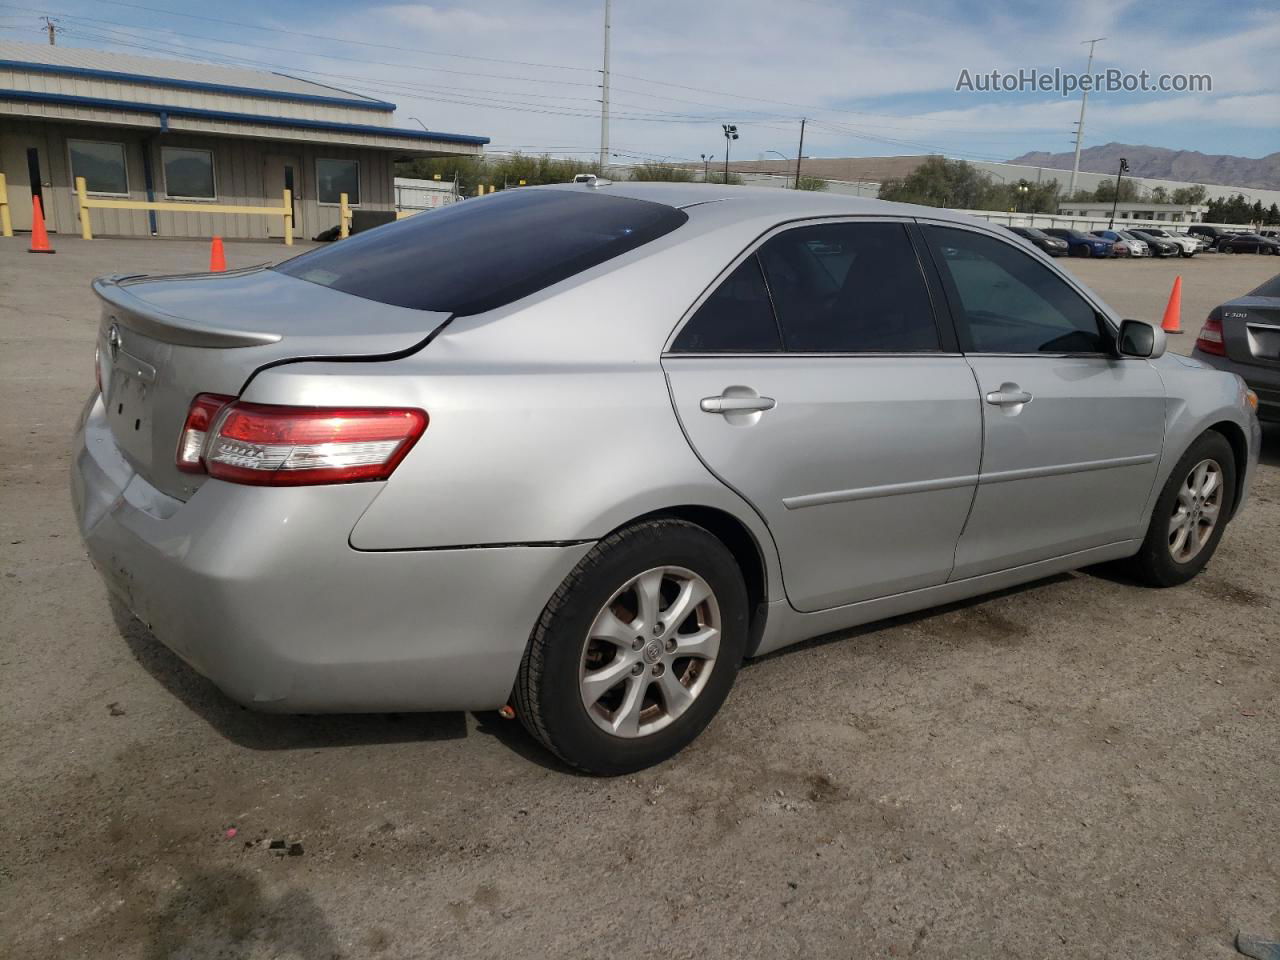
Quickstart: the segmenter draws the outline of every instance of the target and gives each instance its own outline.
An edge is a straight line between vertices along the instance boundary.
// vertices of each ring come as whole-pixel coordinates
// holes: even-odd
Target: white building
[[[1139,201],[1135,202],[1120,202],[1115,205],[1115,219],[1122,220],[1160,221],[1174,223],[1193,223],[1202,221],[1208,210],[1207,205],[1160,204]],[[1107,201],[1064,201],[1058,205],[1058,215],[1092,218],[1109,218],[1112,214],[1112,204]]]

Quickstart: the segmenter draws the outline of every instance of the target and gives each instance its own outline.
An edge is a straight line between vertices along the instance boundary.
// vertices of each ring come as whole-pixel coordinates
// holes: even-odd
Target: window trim
[[[91,140],[82,138],[68,138],[66,143],[68,166],[71,176],[71,187],[74,194],[76,175],[72,150],[72,145],[78,143],[95,144],[116,146],[120,148],[122,157],[125,183],[125,189],[123,193],[90,190],[86,187],[86,194],[92,196],[122,198],[131,198],[128,151],[128,143],[124,141]]]
[[[336,208],[341,206],[340,200],[330,201],[324,201],[320,199],[319,194],[321,179],[319,172],[319,163],[323,161],[346,163],[352,163],[356,165],[357,183],[361,190],[361,197],[363,192],[363,185],[361,173],[361,160],[339,157],[316,156],[313,165],[313,172],[315,176],[316,200],[317,204],[322,207]],[[348,200],[348,208],[357,208],[361,206],[361,202],[352,202]]]
[[[160,164],[162,176],[164,183],[164,195],[168,200],[195,202],[217,202],[220,196],[218,186],[217,166],[213,150],[199,147],[189,147],[173,144],[161,145]],[[169,150],[182,150],[207,153],[209,157],[210,167],[213,186],[213,195],[209,197],[197,197],[172,194],[169,190],[165,152]]]
[[[914,218],[881,214],[864,215],[849,214],[823,216],[803,216],[776,223],[757,236],[720,271],[679,319],[663,345],[661,359],[772,357],[795,358],[867,358],[931,356],[961,356],[947,300],[938,301],[940,296],[946,297],[941,278],[937,278],[938,288],[931,276],[931,268],[936,270],[931,257],[926,261],[929,246],[919,233]],[[838,223],[885,223],[896,223],[903,226],[914,251],[930,301],[939,340],[939,348],[935,350],[832,352],[787,351],[780,321],[774,308],[775,323],[779,325],[781,350],[739,352],[721,351],[699,352],[676,352],[671,349],[679,335],[705,302],[747,258],[757,255],[762,246],[781,233],[810,226]],[[772,292],[769,288],[767,274],[760,268],[772,303]]]
[[[1113,351],[1065,352],[997,352],[965,351],[959,340],[958,315],[963,312],[958,306],[958,293],[950,276],[938,262],[938,257],[924,227],[931,226],[961,230],[995,239],[1050,271],[1062,281],[1093,309],[1095,316],[1101,320],[1113,343],[1118,335],[1118,325],[1113,321],[1110,311],[1100,304],[1073,278],[1048,258],[1036,258],[1010,240],[993,231],[980,228],[966,223],[932,218],[917,218],[917,223],[939,278],[957,339],[957,347],[964,356],[1005,357],[1060,359],[1069,358],[1102,358],[1112,361],[1131,359],[1145,360],[1145,358],[1120,357]]]

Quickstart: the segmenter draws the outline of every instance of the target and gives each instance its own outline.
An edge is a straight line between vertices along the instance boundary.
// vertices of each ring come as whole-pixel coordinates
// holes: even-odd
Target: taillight
[[[202,461],[203,453],[210,429],[221,410],[233,401],[234,397],[212,394],[200,394],[194,398],[187,414],[179,442],[176,459],[176,464],[179,470],[189,473],[205,473]]]
[[[1226,356],[1223,333],[1222,321],[1212,313],[1206,319],[1198,334],[1195,347],[1205,353],[1218,356]]]
[[[203,465],[210,477],[239,483],[272,486],[328,484],[383,480],[389,477],[425,430],[429,418],[423,410],[375,408],[307,408],[234,402],[217,416],[213,434],[204,446]]]

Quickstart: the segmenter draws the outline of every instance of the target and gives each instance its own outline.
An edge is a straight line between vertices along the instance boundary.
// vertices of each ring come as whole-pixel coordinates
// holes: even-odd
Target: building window
[[[320,204],[338,205],[340,201],[340,194],[347,193],[349,206],[360,206],[359,162],[355,160],[325,159],[316,159],[317,197]]]
[[[207,150],[164,146],[162,150],[162,159],[166,196],[173,199],[214,200],[217,198],[212,151]]]
[[[124,196],[129,195],[125,148],[121,143],[74,140],[68,140],[73,186],[77,177],[85,178],[87,193]]]

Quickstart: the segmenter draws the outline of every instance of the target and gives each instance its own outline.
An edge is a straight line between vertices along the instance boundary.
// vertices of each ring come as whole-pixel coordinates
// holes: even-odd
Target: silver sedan
[[[71,489],[83,538],[106,583],[160,640],[243,705],[270,711],[504,710],[565,761],[594,773],[619,774],[662,761],[690,742],[718,712],[743,661],[810,637],[1106,561],[1124,561],[1143,582],[1167,587],[1191,579],[1208,561],[1244,497],[1260,448],[1254,398],[1238,377],[1165,352],[1161,330],[1118,315],[1033,247],[1007,231],[941,210],[792,191],[596,182],[505,191],[373,230],[275,266],[214,275],[102,278],[94,286],[103,303],[95,389],[76,433]]]

